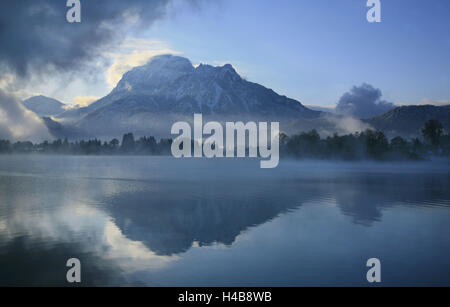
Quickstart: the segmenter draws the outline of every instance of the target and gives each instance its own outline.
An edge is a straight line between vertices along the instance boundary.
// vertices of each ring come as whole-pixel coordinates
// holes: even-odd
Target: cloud
[[[146,30],[152,23],[166,15],[168,6],[175,0],[107,0],[81,1],[81,23],[69,23],[66,19],[67,8],[66,1],[44,0],[5,0],[0,3],[0,137],[15,139],[25,139],[48,138],[49,134],[41,119],[23,108],[19,101],[37,91],[48,93],[61,91],[61,87],[66,92],[84,80],[94,81],[99,72],[103,75],[104,69],[111,64],[111,59],[105,56],[105,50],[116,50],[127,37],[141,30]],[[148,50],[141,49],[134,53],[130,52],[130,57],[114,58],[112,73],[126,69],[125,61],[138,64],[153,54]],[[128,48],[136,47],[141,41],[128,41]],[[88,104],[90,99],[86,97],[81,97],[77,100],[82,104]],[[183,3],[196,4],[201,0],[189,0]],[[91,93],[98,96],[98,90]],[[54,80],[65,80],[60,82]]]
[[[351,134],[364,131],[367,129],[374,129],[369,124],[365,123],[358,119],[350,116],[340,115],[330,115],[325,117],[326,120],[333,124],[333,133],[335,132],[339,134]],[[327,134],[332,134],[331,132]]]
[[[73,102],[74,104],[75,105],[79,107],[85,107],[89,105],[99,99],[100,99],[100,97],[94,96],[79,96],[75,97]]]
[[[16,77],[16,75],[9,73],[3,73],[5,74],[0,74],[0,90],[2,90],[10,95],[16,96],[22,100],[31,96],[36,96],[31,92],[25,89],[22,82]]]
[[[69,23],[66,19],[67,8],[64,1],[46,0],[23,0],[19,1],[8,0],[0,2],[0,64],[1,71],[7,70],[24,78],[34,71],[43,72],[51,70],[62,71],[68,71],[85,70],[85,65],[102,55],[103,51],[114,47],[131,33],[148,28],[155,21],[165,16],[168,5],[173,0],[133,0],[129,1],[113,0],[81,1],[81,23]],[[188,3],[197,3],[198,1],[189,0]]]
[[[342,114],[359,118],[369,118],[386,112],[396,107],[394,104],[383,100],[381,100],[382,93],[380,89],[376,89],[371,85],[364,83],[360,86],[355,86],[341,97],[336,107],[336,113]]]
[[[13,96],[7,94],[0,90],[0,139],[21,140],[25,140],[38,141],[51,138],[47,128],[41,119],[36,115],[30,111],[25,109],[19,101]]]
[[[450,105],[450,100],[432,100],[425,98],[426,99],[422,99],[419,103],[419,105],[430,105],[441,106]]]
[[[171,49],[163,42],[159,41],[133,38],[134,39],[128,39],[123,42],[120,47],[120,51],[115,53],[108,53],[104,55],[113,59],[113,63],[106,72],[106,78],[110,86],[113,87],[119,82],[123,75],[125,73],[134,67],[144,65],[154,56],[165,54],[179,54],[181,53]]]

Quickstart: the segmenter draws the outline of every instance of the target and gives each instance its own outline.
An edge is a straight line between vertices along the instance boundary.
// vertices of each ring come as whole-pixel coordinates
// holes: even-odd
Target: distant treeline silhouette
[[[46,141],[35,144],[29,141],[12,143],[8,140],[0,140],[0,153],[34,153],[57,154],[86,155],[103,155],[126,154],[159,155],[167,155],[171,154],[171,149],[172,139],[161,139],[158,141],[153,137],[142,137],[135,141],[133,133],[128,133],[123,136],[122,142],[115,138],[108,142],[97,139],[69,142],[67,138],[63,140],[59,139],[52,142]]]
[[[386,160],[396,160],[400,159],[417,160],[425,159],[431,155],[446,156],[450,156],[450,134],[443,135],[444,130],[442,124],[436,120],[428,120],[422,129],[423,142],[418,138],[407,140],[399,136],[394,138],[389,141],[382,131],[374,131],[369,129],[364,132],[340,136],[336,134],[330,137],[322,139],[316,130],[290,137],[284,134],[280,136],[280,150],[282,156],[288,156],[298,158],[356,160],[363,159]]]
[[[398,136],[389,141],[383,132],[368,129],[363,132],[340,136],[336,134],[322,139],[318,132],[314,130],[291,136],[280,133],[280,156],[285,157],[311,159],[329,159],[352,160],[368,159],[381,160],[395,160],[399,159],[418,160],[424,159],[431,155],[450,156],[450,134],[444,134],[441,122],[434,120],[429,120],[422,129],[423,141],[418,138],[407,140]],[[153,136],[136,139],[132,133],[127,133],[122,138],[122,143],[117,138],[107,142],[96,139],[70,142],[66,139],[59,139],[52,142],[45,141],[37,144],[28,141],[12,143],[8,140],[0,140],[0,154],[29,153],[84,155],[171,155],[171,149],[172,139],[162,139],[158,140]]]

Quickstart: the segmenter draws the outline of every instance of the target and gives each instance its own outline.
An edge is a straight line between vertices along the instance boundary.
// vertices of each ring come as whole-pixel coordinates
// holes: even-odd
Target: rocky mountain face
[[[125,74],[111,93],[86,108],[68,111],[58,116],[60,120],[97,136],[119,135],[124,132],[131,131],[137,134],[168,135],[172,124],[179,120],[193,120],[193,113],[202,113],[205,118],[219,120],[245,121],[249,119],[279,121],[302,118],[308,119],[320,117],[321,112],[311,110],[305,107],[298,101],[279,95],[272,90],[258,84],[247,81],[239,76],[233,67],[228,64],[221,67],[206,65],[193,66],[189,60],[180,56],[164,55],[153,58],[148,64],[133,69]]]
[[[179,56],[163,55],[154,58],[145,65],[134,68],[125,74],[115,88],[106,96],[86,107],[64,110],[64,105],[55,100],[41,96],[32,98],[24,102],[26,106],[41,116],[48,117],[45,122],[55,137],[81,138],[91,137],[106,138],[119,137],[125,133],[132,132],[136,135],[152,135],[158,137],[169,137],[172,124],[180,120],[192,122],[194,113],[202,113],[205,121],[280,121],[280,130],[290,135],[316,128],[322,135],[337,133],[346,134],[371,128],[383,131],[390,137],[399,135],[407,138],[421,135],[421,129],[427,120],[434,119],[441,121],[447,131],[450,131],[450,106],[405,106],[396,108],[384,114],[372,118],[361,120],[326,112],[313,110],[304,106],[298,101],[279,95],[274,91],[256,83],[249,82],[241,77],[230,64],[219,67],[208,65],[200,65],[195,68],[188,59]]]

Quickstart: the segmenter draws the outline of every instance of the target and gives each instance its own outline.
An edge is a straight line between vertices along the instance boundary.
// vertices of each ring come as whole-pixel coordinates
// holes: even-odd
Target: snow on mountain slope
[[[304,107],[300,102],[277,94],[272,90],[258,84],[247,81],[240,77],[231,65],[227,64],[221,67],[216,67],[209,65],[201,65],[194,67],[188,59],[182,57],[169,55],[156,56],[147,64],[133,69],[126,73],[110,94],[79,111],[78,118],[75,122],[76,126],[101,137],[107,133],[121,133],[129,131],[140,131],[157,135],[163,133],[170,134],[170,127],[172,123],[182,118],[192,118],[193,113],[201,113],[206,117],[213,118],[217,120],[228,119],[236,121],[252,119],[262,119],[273,120],[307,118],[314,118],[319,117],[321,113]],[[63,114],[59,117],[63,119],[69,114]]]
[[[418,106],[408,106],[397,108],[379,116],[362,121],[330,113],[311,110],[295,100],[279,95],[272,90],[256,83],[249,82],[239,76],[232,66],[228,64],[220,67],[205,65],[194,67],[188,59],[178,56],[164,55],[153,58],[148,64],[133,69],[126,73],[111,93],[87,107],[69,110],[57,116],[58,122],[71,129],[59,129],[58,131],[76,131],[78,136],[82,131],[88,135],[101,138],[120,137],[123,133],[132,132],[138,135],[153,135],[159,137],[168,137],[173,123],[180,120],[192,122],[194,113],[202,113],[204,121],[215,120],[222,122],[227,121],[279,121],[281,130],[290,135],[315,128],[323,135],[335,133],[345,134],[372,128],[384,131],[389,136],[401,135],[408,137],[420,135],[420,129],[427,119],[439,119],[448,131],[448,107]]]

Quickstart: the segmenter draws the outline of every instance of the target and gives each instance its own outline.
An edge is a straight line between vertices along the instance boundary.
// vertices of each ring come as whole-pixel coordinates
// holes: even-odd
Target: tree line
[[[154,136],[142,137],[136,140],[132,133],[128,133],[122,136],[122,142],[115,138],[108,142],[97,139],[69,142],[67,138],[63,140],[59,139],[52,142],[46,141],[35,144],[29,141],[12,143],[8,140],[0,140],[0,153],[32,153],[55,154],[88,155],[102,155],[125,154],[160,155],[169,155],[171,152],[172,139],[160,139],[158,142]]]
[[[450,156],[450,134],[445,134],[441,123],[436,120],[429,120],[422,129],[423,140],[416,138],[408,140],[398,136],[390,140],[381,131],[367,130],[363,132],[345,135],[335,135],[322,138],[316,130],[291,136],[280,133],[280,156],[285,157],[312,159],[330,159],[353,160],[363,159],[386,160],[404,159],[415,160],[424,159],[431,155]],[[136,139],[132,133],[128,133],[122,136],[122,141],[115,139],[108,142],[96,139],[70,142],[66,139],[59,139],[52,142],[46,141],[35,144],[29,141],[12,143],[8,140],[0,140],[0,153],[32,153],[55,154],[90,155],[171,155],[172,139],[162,139],[158,140],[153,136]]]
[[[408,140],[398,136],[389,140],[383,132],[368,129],[363,132],[345,135],[340,136],[336,134],[322,139],[316,130],[295,135],[291,137],[283,134],[280,137],[280,151],[282,156],[286,156],[298,158],[317,159],[329,159],[352,160],[364,159],[383,160],[397,160],[401,159],[414,160],[422,160],[432,155],[443,156],[450,156],[450,134],[444,134],[443,126],[438,120],[429,120],[421,130],[423,139],[415,138]]]

